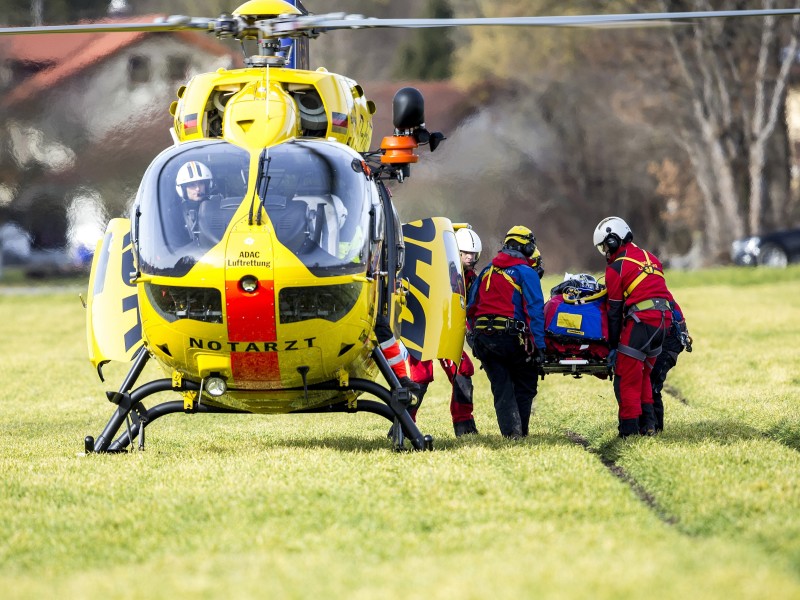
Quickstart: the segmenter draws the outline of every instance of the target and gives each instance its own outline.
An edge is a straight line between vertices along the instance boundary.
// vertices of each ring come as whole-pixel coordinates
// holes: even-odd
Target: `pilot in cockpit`
[[[193,239],[198,239],[199,234],[198,215],[200,203],[208,199],[213,183],[213,176],[209,168],[201,162],[191,160],[181,166],[176,177],[176,190],[182,201],[182,207],[186,227]]]

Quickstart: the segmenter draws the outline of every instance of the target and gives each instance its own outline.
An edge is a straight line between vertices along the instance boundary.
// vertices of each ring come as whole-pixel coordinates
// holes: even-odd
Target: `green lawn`
[[[112,411],[103,391],[116,388],[125,368],[107,368],[108,382],[101,383],[86,359],[80,288],[30,295],[0,295],[0,380],[6,389],[0,405],[0,580],[3,598],[402,598],[800,598],[800,351],[800,268],[781,271],[730,268],[694,273],[668,273],[668,281],[687,314],[696,351],[682,354],[668,381],[666,431],[656,438],[616,439],[616,404],[608,381],[550,375],[541,384],[530,438],[518,443],[500,438],[485,375],[476,374],[476,416],[481,435],[455,440],[449,420],[447,382],[440,369],[418,417],[421,430],[436,437],[436,452],[394,454],[386,437],[388,422],[373,415],[224,416],[180,414],[164,417],[148,428],[147,451],[120,455],[81,455],[84,435],[98,436]],[[548,290],[558,279],[546,278],[542,286]]]

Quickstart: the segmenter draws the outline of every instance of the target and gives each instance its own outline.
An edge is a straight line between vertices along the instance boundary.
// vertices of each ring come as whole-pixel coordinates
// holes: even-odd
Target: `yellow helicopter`
[[[451,19],[371,19],[342,13],[311,15],[300,3],[283,0],[249,0],[229,15],[212,18],[171,17],[157,23],[95,24],[0,29],[0,34],[112,31],[204,31],[255,48],[243,68],[200,74],[181,87],[171,107],[174,145],[157,156],[147,169],[128,217],[112,219],[94,254],[86,306],[89,359],[103,380],[102,367],[111,360],[131,364],[127,377],[106,397],[117,407],[99,437],[85,437],[86,452],[122,452],[135,442],[143,450],[145,428],[157,418],[170,413],[244,413],[373,412],[394,422],[393,448],[432,449],[433,438],[421,432],[407,410],[415,398],[395,374],[379,346],[375,325],[383,318],[415,358],[461,360],[465,324],[464,288],[453,224],[443,216],[401,224],[386,183],[406,179],[422,145],[434,151],[445,136],[426,130],[423,98],[415,88],[401,88],[393,100],[394,133],[371,152],[374,105],[355,81],[324,69],[308,70],[307,41],[329,30],[374,27],[416,28],[484,25],[598,26],[724,16],[756,16],[799,13],[791,9],[539,17]],[[152,358],[163,368],[164,378],[139,384],[143,369]],[[159,392],[177,392],[181,398],[145,408],[144,400]]]

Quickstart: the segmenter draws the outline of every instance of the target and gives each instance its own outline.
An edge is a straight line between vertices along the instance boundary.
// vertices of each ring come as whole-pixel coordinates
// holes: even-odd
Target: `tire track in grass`
[[[689,406],[689,402],[687,398],[676,388],[665,383],[663,387],[663,391],[667,393],[684,405]]]
[[[568,430],[566,430],[566,437],[572,442],[578,445],[591,454],[597,457],[610,473],[623,482],[630,488],[641,502],[650,510],[664,523],[671,526],[677,525],[677,518],[671,515],[659,505],[653,496],[645,489],[622,467],[618,465],[613,461],[605,457],[591,447],[589,441],[578,433]]]

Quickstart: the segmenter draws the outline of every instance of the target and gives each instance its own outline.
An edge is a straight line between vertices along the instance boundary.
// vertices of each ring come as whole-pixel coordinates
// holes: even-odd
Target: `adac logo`
[[[245,251],[240,251],[236,259],[227,259],[226,266],[231,267],[258,267],[271,268],[271,261],[262,259],[260,251],[247,250]]]

